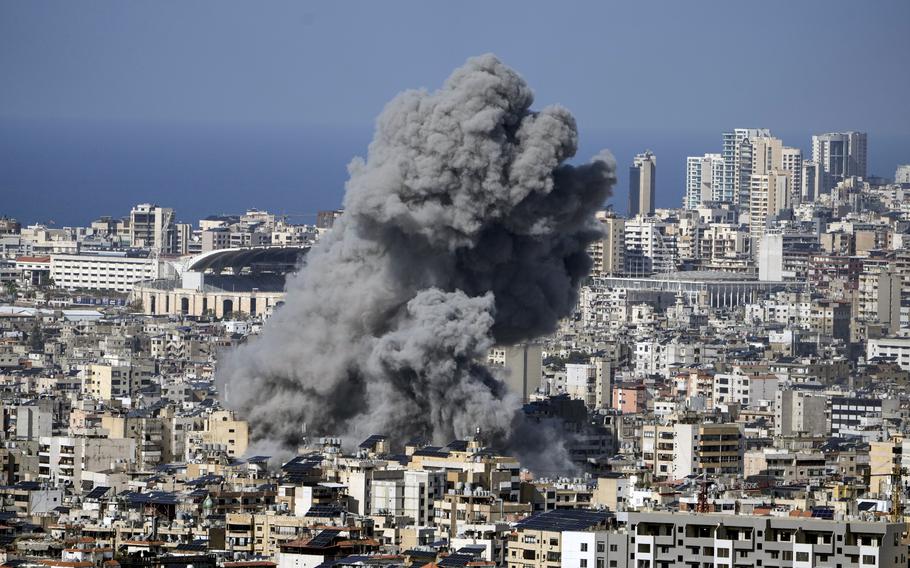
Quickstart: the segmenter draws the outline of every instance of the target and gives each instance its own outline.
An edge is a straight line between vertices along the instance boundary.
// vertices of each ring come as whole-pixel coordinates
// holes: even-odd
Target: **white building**
[[[72,290],[80,289],[121,292],[126,293],[131,292],[134,284],[140,281],[158,279],[173,273],[172,267],[153,256],[129,256],[123,253],[116,254],[110,253],[103,254],[51,255],[50,272],[51,278],[56,286]]]
[[[131,438],[118,439],[95,437],[39,437],[39,465],[38,480],[54,485],[81,488],[83,471],[100,471],[112,469],[118,463],[128,463],[134,459],[135,449],[135,440]]]
[[[714,153],[708,153],[701,156],[687,156],[685,207],[689,209],[695,209],[703,203],[710,201],[724,201],[723,186],[724,164],[723,155]]]
[[[902,184],[910,184],[910,164],[903,164],[897,166],[895,174],[895,183]]]
[[[867,340],[867,348],[866,357],[868,361],[875,358],[884,358],[893,359],[902,370],[910,370],[910,337],[905,336],[903,337],[887,337],[871,339]]]
[[[587,531],[562,531],[561,568],[604,568],[622,566],[626,566],[628,555],[629,538],[627,534],[614,531],[591,530]]]
[[[665,273],[675,271],[678,260],[677,240],[670,223],[656,219],[639,217],[625,221],[626,273],[635,276],[645,275],[655,273]]]
[[[722,155],[724,163],[723,189],[721,193],[721,200],[737,204],[745,209],[749,208],[749,177],[752,173],[752,154],[753,138],[767,138],[771,136],[769,129],[738,128],[723,134],[723,146]]]

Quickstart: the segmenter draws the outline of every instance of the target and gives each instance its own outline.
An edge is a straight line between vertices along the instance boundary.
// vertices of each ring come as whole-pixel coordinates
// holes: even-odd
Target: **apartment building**
[[[131,462],[135,455],[135,441],[131,439],[122,439],[118,440],[98,437],[68,437],[57,436],[39,438],[39,481],[71,487],[82,488],[83,474],[88,471],[95,472],[112,469],[118,463],[123,464]]]
[[[764,517],[760,516],[678,513],[631,512],[624,516],[629,535],[629,566],[640,568],[660,568],[672,566],[687,568],[721,567],[732,568],[743,566],[769,568],[854,567],[890,567],[907,566],[908,547],[901,537],[904,527],[903,523],[855,521],[845,522],[814,518]]]
[[[563,560],[562,556],[564,535],[568,532],[578,532],[605,529],[613,514],[602,511],[571,509],[557,509],[533,515],[516,524],[515,531],[509,536],[507,564],[508,568],[561,568]],[[580,563],[582,550],[582,539],[573,536],[573,542],[576,546],[575,557]],[[593,564],[582,568],[597,568]],[[616,555],[620,553],[617,546]]]
[[[878,359],[892,360],[903,370],[910,371],[910,336],[900,336],[894,337],[872,338],[867,341],[866,354],[867,360]]]
[[[831,436],[842,436],[842,431],[857,427],[864,421],[880,419],[900,408],[900,399],[891,399],[839,396],[832,396],[831,401]]]
[[[706,423],[698,424],[676,423],[674,427],[675,446],[672,475],[673,479],[682,479],[691,475],[707,474],[716,475],[725,474],[734,475],[741,474],[743,467],[744,439],[741,424],[726,423],[716,424]]]
[[[641,425],[641,457],[645,467],[651,470],[655,476],[664,478],[672,475],[675,447],[675,428],[673,424],[654,423]]]
[[[814,392],[790,389],[780,389],[775,396],[775,436],[784,436],[802,435],[811,436],[825,436],[828,432],[826,413],[827,399],[823,394]]]

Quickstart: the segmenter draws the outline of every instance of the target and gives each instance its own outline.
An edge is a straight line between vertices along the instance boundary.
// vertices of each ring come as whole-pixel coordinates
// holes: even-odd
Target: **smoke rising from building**
[[[606,151],[585,165],[566,165],[578,147],[574,117],[558,105],[532,112],[533,93],[521,77],[490,54],[468,60],[435,93],[412,89],[395,97],[381,113],[366,160],[356,158],[350,165],[343,213],[329,233],[308,253],[305,267],[288,279],[286,303],[265,324],[261,334],[230,354],[218,370],[218,380],[229,393],[228,403],[249,420],[252,439],[293,450],[300,441],[304,422],[310,435],[335,435],[355,439],[382,432],[400,443],[417,436],[440,445],[482,429],[487,438],[506,443],[521,421],[518,402],[484,364],[486,352],[494,343],[511,344],[549,333],[574,306],[579,284],[591,267],[585,247],[601,234],[592,214],[603,205],[615,180],[615,162]]]

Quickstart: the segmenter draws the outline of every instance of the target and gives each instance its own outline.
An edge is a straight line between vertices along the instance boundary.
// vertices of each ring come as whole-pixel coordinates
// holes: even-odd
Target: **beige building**
[[[231,410],[220,410],[214,412],[206,419],[204,429],[196,433],[203,444],[212,444],[224,447],[227,454],[233,457],[240,457],[246,452],[249,441],[249,434],[248,423],[244,420],[237,420]]]
[[[761,174],[751,174],[750,179],[750,232],[753,237],[759,237],[763,235],[766,229],[766,224],[768,220],[790,206],[790,180],[789,173],[782,170],[771,170],[770,172]]]
[[[672,475],[675,446],[675,429],[673,424],[646,424],[642,426],[641,445],[642,458],[645,466],[653,472],[654,476],[664,478]]]
[[[187,260],[181,269],[180,277],[150,280],[135,284],[132,298],[142,303],[143,312],[150,315],[212,316],[218,318],[227,318],[239,314],[251,316],[267,316],[284,301],[284,287],[286,276],[297,269],[308,247],[267,247],[231,248],[206,252]]]
[[[629,217],[640,215],[646,216],[655,213],[656,161],[656,156],[649,150],[641,154],[636,155],[633,160],[633,164],[630,168],[629,184]]]
[[[591,244],[588,251],[593,261],[591,276],[618,275],[623,273],[625,261],[625,220],[616,216],[612,211],[599,211],[596,215],[597,220],[601,222],[604,233],[603,238]]]

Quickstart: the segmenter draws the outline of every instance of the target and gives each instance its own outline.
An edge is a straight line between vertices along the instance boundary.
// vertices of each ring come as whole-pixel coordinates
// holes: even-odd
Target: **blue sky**
[[[435,87],[468,56],[491,51],[522,73],[535,90],[538,106],[559,102],[574,112],[582,131],[582,154],[593,154],[601,146],[612,147],[624,168],[635,152],[651,147],[658,155],[658,204],[671,207],[679,204],[685,155],[718,150],[721,131],[735,127],[769,127],[792,145],[807,147],[812,132],[852,129],[869,131],[871,170],[890,177],[897,162],[910,162],[910,1],[628,2],[402,2],[68,1],[0,2],[0,212],[35,221],[54,215],[64,222],[87,222],[94,214],[123,214],[131,201],[166,201],[192,219],[217,200],[226,210],[252,206],[278,206],[290,211],[310,211],[339,202],[348,158],[364,152],[374,118],[388,100],[405,87]],[[35,203],[36,192],[50,196],[47,204]]]

